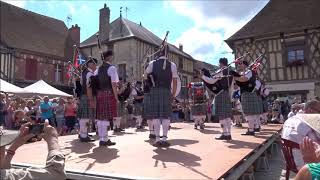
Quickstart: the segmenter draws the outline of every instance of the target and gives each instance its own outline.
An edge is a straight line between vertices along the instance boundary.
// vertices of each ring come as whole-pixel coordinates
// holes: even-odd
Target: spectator
[[[43,101],[40,105],[41,117],[41,122],[44,122],[44,120],[48,119],[51,126],[54,126],[53,111],[52,105],[50,101],[49,103],[49,99],[46,95],[46,97],[44,97]]]
[[[288,119],[283,125],[282,138],[300,144],[302,143],[304,137],[308,137],[317,142],[320,142],[320,134],[316,132],[316,131],[312,129],[303,121],[304,115],[303,117],[304,114],[298,114]],[[313,100],[308,102],[307,102],[305,106],[305,114],[314,114],[320,113],[320,102],[318,101]],[[304,164],[304,162],[302,156],[301,151],[296,149],[293,149],[292,151],[295,163],[298,169],[300,169]]]
[[[172,104],[172,114],[171,118],[172,122],[177,122],[179,119],[179,112],[178,105],[178,101],[175,99]]]
[[[0,126],[4,126],[6,116],[7,112],[7,104],[6,97],[7,97],[4,93],[0,93]]]
[[[26,122],[25,118],[25,114],[23,110],[17,110],[14,112],[13,119],[13,127],[12,129],[16,130],[20,129],[21,125]]]
[[[20,101],[20,104],[19,109],[24,111],[26,114],[28,110],[26,107],[27,103],[26,100],[22,99],[18,100]]]
[[[7,107],[7,112],[5,125],[6,129],[11,129],[13,128],[13,124],[14,118],[13,120],[14,113],[16,109],[16,103],[17,102],[14,101],[10,102],[8,109]]]
[[[29,133],[28,123],[21,126],[20,131],[20,135],[18,132],[7,130],[2,130],[5,132],[1,133],[0,150],[0,179],[18,179],[22,180],[27,179],[38,179],[55,180],[59,180],[66,179],[66,175],[64,169],[65,162],[65,158],[60,149],[58,143],[58,138],[56,130],[46,122],[45,125],[43,136],[46,142],[47,142],[48,152],[46,163],[46,166],[43,168],[35,168],[31,167],[26,169],[17,169],[11,168],[11,161],[14,155],[16,150],[24,144],[25,144],[27,140],[35,135]],[[5,146],[9,145],[11,144],[6,153],[5,152]]]
[[[59,103],[57,107],[56,108],[56,114],[57,130],[59,135],[63,135],[63,131],[65,127],[65,106],[64,101],[61,97],[59,100]]]
[[[40,108],[41,100],[39,99],[35,99],[34,107],[33,108],[36,112],[36,118],[37,122],[40,122],[41,120],[41,115],[40,110],[41,112]]]
[[[29,111],[33,110],[34,103],[33,100],[29,100],[29,102],[28,100],[24,109],[25,113],[28,114],[29,112]]]
[[[74,127],[76,123],[76,105],[74,103],[72,98],[70,97],[68,97],[67,100],[67,102],[65,106],[65,121],[67,128],[67,133],[71,133],[72,130],[74,130]]]
[[[294,104],[291,106],[291,110],[289,114],[288,113],[288,118],[289,118],[296,115],[299,110],[300,110],[300,106],[298,104]]]

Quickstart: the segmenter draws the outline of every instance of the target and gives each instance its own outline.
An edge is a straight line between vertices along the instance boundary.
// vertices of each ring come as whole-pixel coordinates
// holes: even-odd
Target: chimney
[[[73,44],[77,46],[78,48],[80,45],[80,28],[76,23],[75,25],[71,25],[73,26],[69,29],[69,36]]]
[[[101,42],[104,42],[109,40],[110,26],[110,10],[105,3],[104,6],[101,10],[100,8],[99,23],[99,35]]]
[[[181,44],[179,44],[179,50],[182,51],[183,51],[183,45]]]

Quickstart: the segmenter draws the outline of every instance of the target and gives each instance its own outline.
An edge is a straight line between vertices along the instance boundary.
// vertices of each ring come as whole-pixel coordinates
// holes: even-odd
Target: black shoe
[[[155,143],[152,145],[155,147],[162,147],[162,145],[161,141],[159,141]]]
[[[93,135],[88,134],[88,137],[93,137]]]
[[[91,142],[96,141],[88,136],[85,138],[81,138],[80,136],[80,141],[83,142]]]
[[[111,142],[110,138],[106,143],[107,145],[108,146],[112,146],[117,144],[115,142]]]
[[[194,125],[194,129],[197,129],[197,125]]]
[[[149,139],[156,139],[156,135],[152,134],[149,134]]]
[[[121,128],[119,128],[119,130],[120,132],[124,132],[125,130]]]
[[[105,141],[100,141],[99,144],[100,148],[102,146],[107,146],[107,142]]]
[[[250,136],[254,136],[255,135],[254,131],[250,132],[251,131],[246,131],[248,132],[242,134],[240,135]]]
[[[242,124],[236,124],[235,127],[242,127]]]
[[[121,132],[120,128],[116,128],[115,127],[114,132]]]
[[[225,138],[225,140],[232,140],[232,139],[231,135],[226,135]]]
[[[221,137],[217,137],[214,139],[219,140],[226,140],[226,136],[224,135],[219,136]]]
[[[169,147],[170,145],[170,143],[166,141],[161,141],[162,147]]]
[[[260,132],[260,128],[254,128],[254,132]]]
[[[200,129],[203,130],[204,130],[205,125],[204,127],[204,125],[200,125]]]

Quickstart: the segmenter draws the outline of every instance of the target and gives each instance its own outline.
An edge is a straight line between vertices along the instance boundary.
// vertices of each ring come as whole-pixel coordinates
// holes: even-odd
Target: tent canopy
[[[59,96],[68,97],[72,96],[55,88],[48,84],[44,81],[42,80],[40,80],[36,82],[35,83],[28,86],[23,89],[25,90],[29,93],[37,94],[41,95],[54,96]]]
[[[24,89],[14,85],[2,79],[0,79],[0,91],[7,92],[7,93],[22,94],[26,93],[26,91]]]

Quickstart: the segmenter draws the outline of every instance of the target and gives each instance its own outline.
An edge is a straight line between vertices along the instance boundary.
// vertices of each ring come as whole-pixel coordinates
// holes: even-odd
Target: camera
[[[43,133],[44,126],[43,122],[42,124],[33,124],[29,126],[29,131],[32,135],[33,134],[37,135]]]

